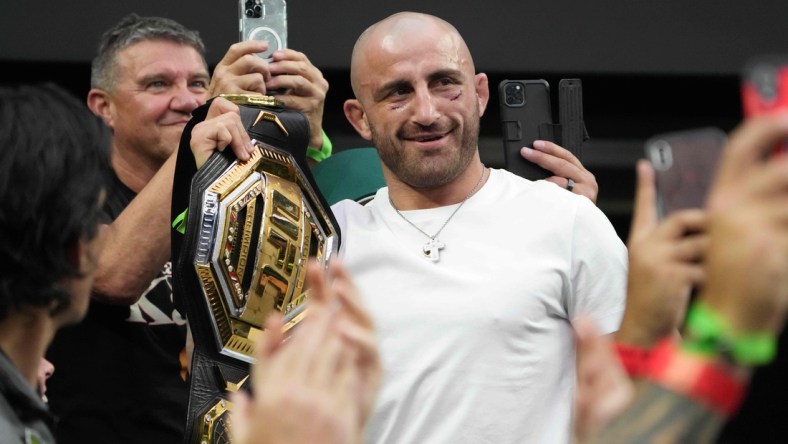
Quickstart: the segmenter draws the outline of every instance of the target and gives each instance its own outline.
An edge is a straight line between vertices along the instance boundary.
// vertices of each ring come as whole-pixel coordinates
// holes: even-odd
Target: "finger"
[[[223,73],[238,76],[253,73],[263,76],[267,81],[271,76],[270,67],[268,62],[262,59],[258,56],[254,54],[245,54],[231,64],[221,67]]]
[[[703,258],[709,243],[709,239],[707,235],[697,235],[693,236],[690,236],[679,239],[671,249],[671,258],[683,262],[695,262],[699,261]]]
[[[263,339],[258,347],[258,356],[264,358],[280,347],[284,339],[283,326],[284,328],[284,319],[280,312],[272,312],[268,317],[265,322]]]
[[[222,83],[216,87],[223,94],[265,94],[267,90],[266,87],[266,79],[260,73],[250,73],[248,74],[235,76],[230,80],[226,79],[219,83]]]
[[[781,156],[780,158],[772,159],[764,163],[763,167],[757,174],[745,181],[745,187],[746,196],[752,199],[762,196],[785,194],[788,190],[788,156]]]
[[[321,342],[321,346],[310,356],[308,373],[306,374],[307,384],[324,390],[330,387],[334,384],[337,373],[341,367],[347,365],[342,362],[347,355],[342,341],[335,332],[329,331]]]
[[[212,102],[205,120],[198,125],[202,129],[197,133],[203,137],[203,146],[210,150],[215,148],[222,152],[229,144],[237,157],[243,161],[248,160],[254,148],[243,124],[240,117],[240,108],[231,102],[218,96]],[[196,141],[193,132],[192,142]],[[201,143],[198,139],[197,143]]]
[[[218,97],[212,101],[207,114],[205,121],[208,121],[214,118],[227,113],[232,113],[237,114],[240,118],[240,107],[226,99]]]
[[[324,80],[322,73],[318,68],[314,66],[304,54],[296,51],[288,50],[283,50],[282,53],[275,53],[273,61],[269,65],[272,75],[281,77],[288,76],[304,78],[310,83],[314,83],[319,80]]]
[[[705,210],[697,209],[688,209],[674,212],[667,216],[657,228],[654,232],[654,235],[664,239],[677,239],[691,235],[705,232],[707,227],[708,218]]]
[[[350,276],[346,268],[337,260],[333,260],[330,265],[329,272],[332,278],[332,286],[337,296],[342,303],[343,310],[349,317],[357,322],[362,326],[372,328],[374,324],[371,316],[367,310],[363,307],[363,303],[361,297]]]
[[[249,438],[249,432],[253,414],[252,403],[248,395],[244,392],[230,393],[230,400],[233,406],[230,423],[229,432],[231,438],[230,442],[235,443],[247,443]]]
[[[310,104],[316,100],[320,102],[324,101],[328,88],[328,83],[322,78],[313,80],[309,80],[304,77],[293,75],[280,75],[272,77],[265,85],[268,91],[286,91],[286,94],[273,95],[280,99],[290,97],[297,99],[310,99],[306,102],[312,109],[316,105]],[[310,111],[310,108],[304,108],[303,111]]]
[[[583,174],[581,168],[567,160],[550,153],[524,147],[521,151],[521,155],[527,160],[532,162],[560,177],[571,177],[574,179],[579,180]]]
[[[206,121],[200,123],[193,128],[190,146],[192,150],[197,168],[201,168],[214,151],[223,149],[232,139],[232,135],[225,126],[215,120],[210,122]]]
[[[313,361],[315,356],[319,355],[320,350],[331,336],[331,326],[335,320],[335,312],[324,303],[310,303],[309,312],[307,318],[299,324],[298,330],[294,333],[288,343],[283,347],[281,352],[290,354],[288,362],[278,366],[277,371],[281,371],[283,375],[290,374],[302,379],[307,378],[313,371]]]
[[[695,287],[700,287],[704,285],[706,281],[706,272],[705,267],[701,264],[696,264],[686,268],[686,276],[689,282]]]
[[[268,48],[268,43],[264,41],[248,40],[232,44],[217,66],[223,65],[226,66],[234,63],[247,54],[255,54],[265,52]]]
[[[226,117],[229,121],[227,125],[227,128],[231,135],[230,147],[238,159],[245,162],[250,159],[252,154],[256,148],[252,145],[251,140],[241,120],[239,115],[231,114]]]
[[[274,312],[266,319],[264,326],[264,331],[255,347],[255,353],[256,363],[252,366],[251,375],[253,382],[253,386],[257,386],[256,381],[262,381],[267,380],[270,366],[270,359],[282,345],[283,339],[283,319],[280,313]]]
[[[648,161],[641,159],[636,163],[637,178],[632,221],[628,243],[652,232],[657,225],[658,221],[656,205],[655,174],[652,166]]]
[[[771,149],[775,143],[788,137],[788,112],[774,115],[770,115],[748,119],[732,133],[727,146],[723,153],[716,182],[718,186],[725,185],[739,177],[743,170],[754,164],[760,163]]]
[[[362,416],[361,407],[354,395],[357,389],[359,380],[357,369],[354,364],[355,359],[352,349],[343,349],[333,380],[328,384],[326,388],[330,393],[331,398],[337,411],[360,417]]]
[[[288,60],[304,62],[311,64],[311,63],[305,53],[294,50],[290,48],[283,48],[272,53],[271,57],[274,62],[278,62]]]
[[[357,351],[357,363],[360,370],[364,372],[364,383],[370,386],[371,389],[377,385],[381,367],[381,360],[376,341],[371,329],[361,327],[356,323],[344,321],[338,324],[338,331],[346,347],[350,348]]]
[[[310,301],[313,303],[322,303],[326,304],[334,298],[333,290],[330,289],[326,281],[326,273],[323,267],[314,259],[310,259],[307,264],[306,278],[305,282],[310,294]]]
[[[583,165],[577,157],[570,151],[550,141],[540,140],[536,140],[533,144],[534,149],[551,155],[563,159],[579,168],[584,169]]]

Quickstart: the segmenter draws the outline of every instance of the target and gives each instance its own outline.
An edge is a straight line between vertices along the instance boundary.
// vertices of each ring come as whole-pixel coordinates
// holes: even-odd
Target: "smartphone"
[[[287,17],[285,0],[239,0],[239,29],[241,41],[251,40],[266,41],[269,45],[267,50],[257,55],[262,58],[270,61],[272,53],[287,46]]]
[[[751,117],[779,112],[788,112],[788,55],[775,55],[773,56],[762,56],[754,59],[746,64],[742,80],[742,103],[745,117]],[[774,148],[774,155],[788,155],[788,140],[784,140]]]
[[[553,176],[551,172],[523,158],[519,151],[523,147],[532,147],[534,140],[545,140],[554,141],[552,113],[550,97],[550,88],[547,81],[540,79],[536,80],[503,80],[499,85],[499,104],[502,127],[504,151],[504,157],[506,168],[513,173],[531,180],[538,180]]]
[[[657,197],[657,210],[660,219],[677,210],[692,208],[702,208],[716,171],[719,159],[728,137],[722,130],[712,127],[656,135],[645,142],[645,154],[655,169]]]

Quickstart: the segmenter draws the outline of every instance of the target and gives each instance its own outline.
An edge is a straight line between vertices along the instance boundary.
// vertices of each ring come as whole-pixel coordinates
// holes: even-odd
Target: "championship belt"
[[[189,145],[191,128],[205,118],[209,103],[195,111],[193,119],[186,128],[180,144],[173,193],[173,215],[180,214],[188,203],[185,235],[173,231],[173,296],[184,304],[195,347],[191,361],[188,415],[185,437],[187,443],[228,443],[228,414],[233,409],[227,395],[242,388],[248,378],[256,341],[262,333],[266,316],[275,311],[283,313],[286,331],[295,326],[308,312],[309,293],[304,288],[307,260],[313,256],[324,268],[339,248],[338,226],[325,200],[319,192],[308,167],[305,155],[309,138],[309,123],[303,114],[285,109],[272,97],[228,94],[228,99],[240,106],[242,120],[256,148],[249,161],[240,163],[229,148],[213,154],[197,173]],[[188,196],[182,191],[191,176]]]

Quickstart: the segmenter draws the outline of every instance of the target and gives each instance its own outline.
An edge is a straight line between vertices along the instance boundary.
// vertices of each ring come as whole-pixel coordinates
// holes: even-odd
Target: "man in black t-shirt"
[[[183,372],[187,331],[182,302],[172,299],[170,262],[170,206],[176,150],[181,134],[194,109],[219,93],[263,93],[268,89],[283,89],[289,92],[280,97],[288,107],[304,112],[309,117],[312,133],[311,146],[322,147],[322,109],[328,86],[321,74],[302,53],[287,49],[275,52],[270,63],[252,55],[267,49],[264,42],[245,42],[233,45],[216,68],[211,82],[204,57],[204,46],[198,34],[169,19],[128,15],[103,35],[93,65],[88,107],[112,129],[112,168],[115,174],[109,189],[105,209],[112,220],[106,248],[100,259],[89,312],[83,324],[61,332],[47,354],[57,369],[48,383],[48,396],[54,413],[60,418],[56,435],[60,443],[113,442],[171,443],[183,440],[188,394]]]

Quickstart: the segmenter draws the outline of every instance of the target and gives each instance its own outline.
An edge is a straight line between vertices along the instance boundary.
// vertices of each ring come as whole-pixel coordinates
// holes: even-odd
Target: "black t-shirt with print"
[[[58,418],[56,433],[57,443],[176,443],[182,441],[188,397],[188,386],[181,376],[180,354],[185,345],[186,327],[182,305],[173,301],[171,266],[168,262],[136,304],[129,306],[111,305],[92,300],[86,317],[79,325],[60,329],[46,355],[55,366],[55,372],[48,382],[47,394],[52,411]],[[116,176],[108,190],[105,210],[113,221],[135,196]]]

